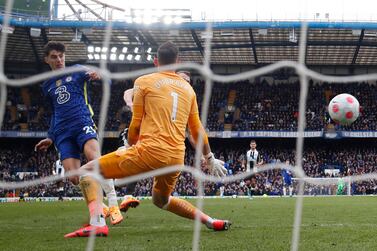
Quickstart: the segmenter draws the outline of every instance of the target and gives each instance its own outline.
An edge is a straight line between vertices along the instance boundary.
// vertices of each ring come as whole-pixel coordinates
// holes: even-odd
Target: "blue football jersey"
[[[56,133],[56,132],[70,127],[77,123],[92,121],[93,111],[90,105],[90,100],[88,94],[89,77],[86,73],[86,69],[82,65],[75,65],[74,67],[83,67],[83,70],[79,72],[56,77],[48,80],[43,83],[42,88],[44,96],[49,100],[52,107],[51,123],[49,133],[49,137]]]
[[[282,170],[282,175],[285,183],[290,183],[291,181],[292,175],[290,171],[285,169]]]

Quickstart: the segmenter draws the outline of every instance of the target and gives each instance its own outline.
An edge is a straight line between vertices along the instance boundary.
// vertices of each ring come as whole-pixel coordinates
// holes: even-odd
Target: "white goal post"
[[[319,196],[332,195],[352,195],[351,190],[351,179],[348,177],[343,177],[321,178],[308,178],[301,178],[304,182],[304,195],[310,195],[314,196],[321,195]],[[296,194],[298,190],[298,186],[300,178],[292,178],[294,194]]]

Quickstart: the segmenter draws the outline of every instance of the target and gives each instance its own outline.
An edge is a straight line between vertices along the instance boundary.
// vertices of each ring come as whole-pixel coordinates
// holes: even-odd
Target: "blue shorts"
[[[60,132],[57,132],[54,134],[55,138],[55,145],[59,153],[61,161],[65,159],[70,158],[80,159],[80,155],[83,151],[85,143],[91,139],[97,139],[97,134],[95,129],[95,125],[91,123],[87,125],[83,124],[73,126],[67,130],[64,130]]]

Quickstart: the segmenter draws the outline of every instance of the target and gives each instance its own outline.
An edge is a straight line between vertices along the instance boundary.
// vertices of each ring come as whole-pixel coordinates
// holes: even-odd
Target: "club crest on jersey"
[[[69,76],[66,78],[66,82],[71,82],[72,80],[72,76]]]
[[[56,87],[58,87],[62,84],[62,80],[60,79],[56,81]]]

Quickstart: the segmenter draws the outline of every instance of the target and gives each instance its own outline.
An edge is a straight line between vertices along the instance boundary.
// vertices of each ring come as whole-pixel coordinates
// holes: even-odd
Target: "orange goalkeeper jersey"
[[[141,120],[138,145],[139,143],[146,149],[160,156],[167,156],[175,158],[181,158],[184,156],[185,146],[184,142],[186,126],[190,117],[198,117],[198,107],[194,90],[189,83],[175,73],[170,71],[149,74],[141,77],[135,81],[134,88],[133,120]]]

